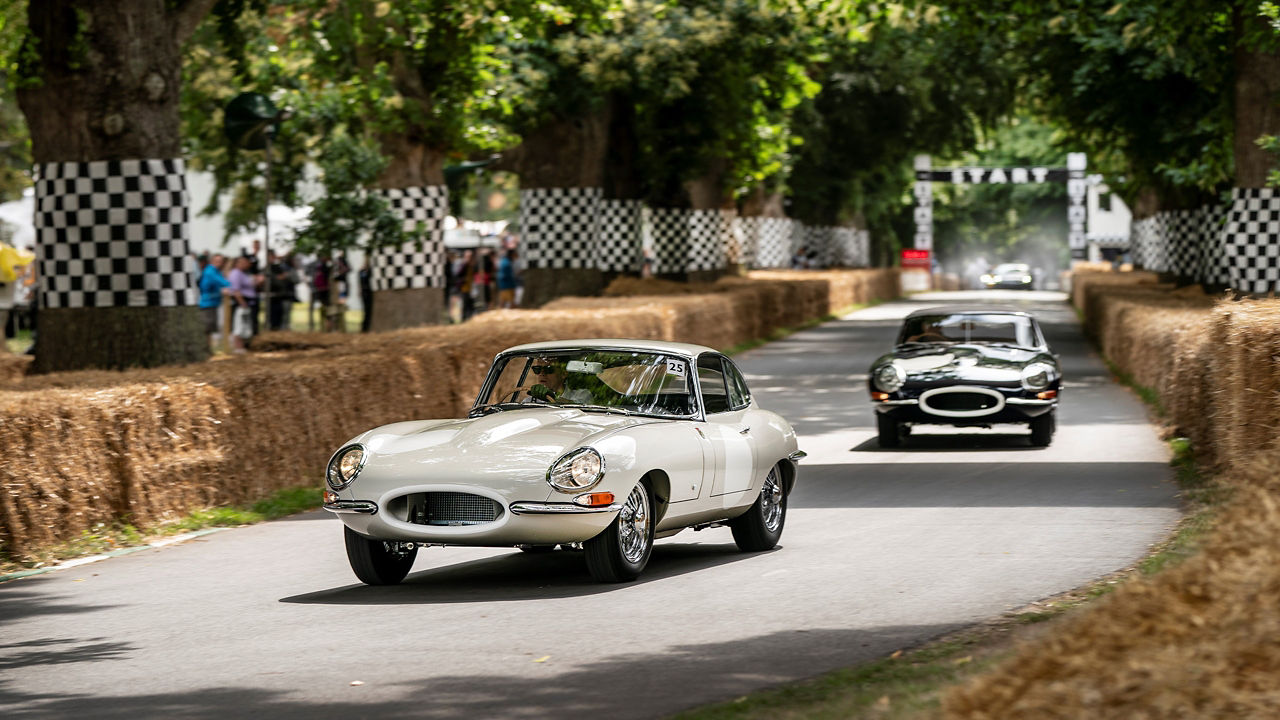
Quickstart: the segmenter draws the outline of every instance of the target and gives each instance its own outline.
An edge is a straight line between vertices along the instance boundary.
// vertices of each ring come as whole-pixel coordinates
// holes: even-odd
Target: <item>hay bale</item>
[[[1219,481],[1235,489],[1232,500],[1219,511],[1215,525],[1198,554],[1171,570],[1124,585],[1114,595],[1064,622],[1054,632],[1024,647],[1005,664],[946,694],[943,705],[946,716],[960,718],[1126,717],[1274,717],[1280,714],[1280,693],[1274,679],[1280,676],[1280,615],[1274,608],[1280,588],[1280,339],[1280,300],[1220,301],[1210,309],[1201,293],[1163,289],[1115,286],[1085,289],[1091,318],[1117,364],[1154,382],[1173,418],[1194,439],[1199,457],[1216,457]],[[1167,372],[1164,382],[1153,376]]]

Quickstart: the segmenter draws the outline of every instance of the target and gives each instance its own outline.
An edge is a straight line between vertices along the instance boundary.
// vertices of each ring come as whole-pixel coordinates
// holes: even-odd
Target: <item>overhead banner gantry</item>
[[[947,182],[955,184],[1022,184],[1056,182],[1066,182],[1068,194],[1068,242],[1073,258],[1084,259],[1086,250],[1086,194],[1090,180],[1087,176],[1087,157],[1085,153],[1068,153],[1066,168],[1055,168],[1035,166],[986,168],[982,167],[961,167],[942,169],[933,169],[930,155],[916,155],[914,164],[915,174],[914,195],[916,199],[914,248],[924,250],[933,250],[932,206],[932,183]]]

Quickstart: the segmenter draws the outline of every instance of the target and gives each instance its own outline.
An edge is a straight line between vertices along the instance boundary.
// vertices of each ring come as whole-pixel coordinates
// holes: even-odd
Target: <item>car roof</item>
[[[705,352],[719,352],[702,345],[642,339],[598,338],[591,339],[576,339],[530,343],[514,346],[503,351],[503,353],[532,351],[550,351],[582,348],[591,349],[615,349],[649,351],[695,357]]]
[[[1026,311],[1014,308],[993,306],[937,306],[913,311],[906,318],[929,315],[970,314],[1005,314],[1029,317],[1034,319],[1033,315]]]

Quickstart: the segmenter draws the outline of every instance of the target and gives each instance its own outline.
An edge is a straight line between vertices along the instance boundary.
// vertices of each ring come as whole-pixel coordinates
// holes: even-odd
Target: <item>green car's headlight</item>
[[[346,488],[354,481],[364,465],[366,458],[365,448],[359,444],[353,444],[344,447],[337,452],[329,462],[326,475],[326,481],[330,488],[336,491]]]
[[[587,447],[578,449],[561,456],[548,470],[547,480],[552,487],[559,491],[576,493],[589,489],[597,484],[603,477],[605,468],[603,458],[595,449]]]
[[[1052,366],[1044,363],[1033,363],[1022,369],[1020,380],[1024,389],[1031,391],[1040,391],[1046,389],[1054,379],[1055,372]]]
[[[900,366],[891,363],[880,367],[873,373],[873,380],[875,387],[884,392],[893,392],[899,389],[904,383],[906,379],[906,374]]]

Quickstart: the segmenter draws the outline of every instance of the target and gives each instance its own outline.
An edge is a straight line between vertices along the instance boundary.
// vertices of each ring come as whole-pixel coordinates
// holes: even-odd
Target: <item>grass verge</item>
[[[101,524],[72,541],[44,549],[23,558],[12,558],[0,554],[0,575],[51,566],[67,560],[105,553],[129,547],[144,545],[155,539],[213,527],[235,527],[273,519],[317,508],[322,504],[322,489],[317,486],[305,486],[282,490],[265,499],[248,506],[201,509],[155,528],[141,530],[126,521],[109,526]]]

